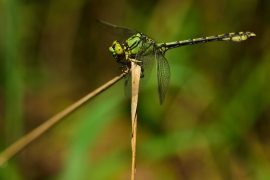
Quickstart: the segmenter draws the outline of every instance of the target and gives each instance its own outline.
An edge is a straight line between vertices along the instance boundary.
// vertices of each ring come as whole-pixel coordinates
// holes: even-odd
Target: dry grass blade
[[[132,84],[132,91],[131,108],[131,114],[132,126],[134,126],[134,122],[135,116],[137,110],[138,96],[139,90],[139,86],[141,71],[141,66],[140,66],[133,62],[131,62],[131,68]]]
[[[40,136],[46,131],[66,116],[82,105],[86,102],[100,93],[124,77],[125,73],[124,73],[119,76],[116,77],[94,91],[90,93],[70,106],[65,109],[46,121],[35,129],[18,140],[11,145],[7,148],[1,153],[0,154],[0,167],[6,163],[9,159],[17,153],[24,148],[34,140],[38,138]]]
[[[132,152],[132,167],[131,176],[131,180],[134,180],[135,178],[135,173],[136,167],[135,163],[136,153],[136,142],[137,124],[137,107],[138,101],[139,85],[141,73],[141,66],[140,66],[135,63],[131,62],[131,67],[132,85],[132,91],[131,108],[131,112],[132,130],[132,136],[131,140]]]
[[[131,139],[132,143],[132,165],[131,176],[131,180],[135,180],[136,164],[136,142],[137,126],[137,113],[136,113],[134,121],[134,125],[132,131],[133,132],[132,135],[132,141]]]

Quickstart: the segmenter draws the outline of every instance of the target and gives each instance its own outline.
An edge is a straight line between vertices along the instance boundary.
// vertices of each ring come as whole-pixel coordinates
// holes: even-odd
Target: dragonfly
[[[141,66],[141,71],[139,89],[139,93],[146,84],[150,77],[153,66],[156,60],[156,72],[158,84],[158,92],[160,104],[163,104],[165,97],[170,81],[170,67],[165,55],[166,52],[171,49],[188,45],[194,45],[194,44],[211,42],[220,41],[225,41],[240,42],[256,36],[256,34],[252,32],[247,31],[227,33],[225,34],[211,36],[172,42],[164,43],[166,42],[158,43],[152,38],[138,31],[128,28],[114,25],[104,21],[97,20],[97,22],[111,31],[115,35],[123,37],[127,37],[127,39],[122,42],[115,40],[109,48],[109,50],[117,62],[121,64],[121,68],[123,72],[127,72],[125,83],[125,92],[126,96],[131,97],[131,78],[130,67],[131,61]]]

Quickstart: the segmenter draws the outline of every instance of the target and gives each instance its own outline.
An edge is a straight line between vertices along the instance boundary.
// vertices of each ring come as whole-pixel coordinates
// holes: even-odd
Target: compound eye
[[[115,48],[114,48],[117,55],[122,55],[123,54],[123,50],[120,44],[118,43],[116,43],[115,46]]]

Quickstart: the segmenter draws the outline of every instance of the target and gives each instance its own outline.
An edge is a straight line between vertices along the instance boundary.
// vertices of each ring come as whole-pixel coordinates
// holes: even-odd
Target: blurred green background
[[[0,147],[1,151],[17,139],[29,132],[57,113],[114,77],[120,74],[119,66],[107,49],[117,37],[98,28],[94,21],[99,19],[143,32],[159,42],[168,42],[238,31],[253,31],[258,37],[240,43],[228,42],[216,42],[183,47],[169,51],[166,55],[171,67],[171,82],[163,106],[159,105],[155,72],[153,72],[149,82],[139,96],[138,114],[137,169],[136,178],[142,180],[195,180],[199,179],[216,180],[263,180],[270,179],[270,65],[270,0],[221,0],[217,1],[201,0],[130,0],[117,0],[113,1],[97,0],[20,0],[1,0],[0,5],[0,134]],[[124,94],[124,80],[122,80],[74,112],[41,137],[28,146],[0,169],[0,180],[7,180],[122,180],[130,178],[131,164],[131,155],[130,140],[131,136],[130,101]]]

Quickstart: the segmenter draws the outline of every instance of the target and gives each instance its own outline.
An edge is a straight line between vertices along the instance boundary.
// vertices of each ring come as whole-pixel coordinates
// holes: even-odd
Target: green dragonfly
[[[129,37],[128,39],[121,43],[117,40],[113,42],[112,46],[109,47],[109,51],[110,51],[117,62],[122,64],[121,68],[123,72],[129,72],[131,61],[141,66],[141,78],[139,86],[139,91],[144,87],[149,79],[153,66],[155,60],[156,62],[156,68],[158,84],[158,91],[160,103],[161,105],[164,101],[166,92],[168,88],[170,80],[170,68],[169,64],[167,60],[164,56],[166,51],[173,48],[200,43],[212,42],[217,41],[227,41],[240,42],[256,36],[256,34],[248,31],[244,32],[230,33],[212,36],[198,38],[185,40],[181,41],[177,41],[166,43],[158,43],[148,36],[140,32],[124,27],[117,26],[103,21],[98,20],[98,22],[111,31],[114,35],[125,37]],[[130,98],[131,92],[131,72],[126,76],[125,87],[125,94]]]

